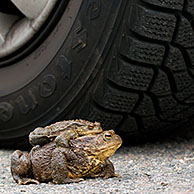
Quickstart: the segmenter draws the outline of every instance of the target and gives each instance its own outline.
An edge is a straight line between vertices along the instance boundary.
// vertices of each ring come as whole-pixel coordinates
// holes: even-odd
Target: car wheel
[[[194,0],[109,0],[105,1],[97,0],[55,0],[52,5],[47,6],[50,1],[46,0],[40,5],[35,1],[30,1],[12,0],[0,8],[0,27],[5,30],[0,31],[0,146],[27,144],[27,135],[37,126],[44,126],[60,120],[80,118],[101,122],[105,129],[114,129],[128,142],[132,140],[150,138],[177,130],[179,126],[191,119],[194,113],[194,31]],[[31,6],[27,6],[29,2]]]

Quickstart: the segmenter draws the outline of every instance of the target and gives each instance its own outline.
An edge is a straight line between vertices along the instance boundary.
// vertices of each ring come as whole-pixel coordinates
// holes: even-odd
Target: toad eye
[[[93,126],[89,125],[91,126],[88,126],[89,131],[90,130],[93,130]]]
[[[104,137],[103,137],[105,141],[110,140],[111,140],[112,136],[109,134],[104,134]]]

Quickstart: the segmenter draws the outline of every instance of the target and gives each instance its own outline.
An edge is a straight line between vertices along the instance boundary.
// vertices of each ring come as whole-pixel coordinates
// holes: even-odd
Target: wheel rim
[[[4,4],[4,8],[1,8],[0,13],[0,58],[7,56],[14,52],[20,48],[32,38],[38,31],[45,22],[50,14],[52,10],[57,2],[57,0],[40,0],[42,1],[36,0],[12,0],[7,2],[7,4]]]

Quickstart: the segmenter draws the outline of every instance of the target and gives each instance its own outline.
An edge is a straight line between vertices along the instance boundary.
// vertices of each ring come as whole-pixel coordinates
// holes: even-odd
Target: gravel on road
[[[176,138],[170,138],[161,142],[149,143],[142,145],[138,145],[127,147],[121,147],[111,159],[113,162],[117,173],[121,174],[121,178],[113,178],[105,180],[100,178],[94,179],[88,179],[82,182],[62,185],[56,185],[49,183],[42,183],[39,185],[28,185],[20,186],[15,183],[10,174],[10,156],[14,150],[0,150],[0,194],[7,194],[5,193],[14,194],[26,193],[31,194],[60,194],[96,193],[149,193],[147,194],[156,193],[172,193],[174,194],[183,193],[187,194],[194,193],[194,138],[182,138],[178,137]]]

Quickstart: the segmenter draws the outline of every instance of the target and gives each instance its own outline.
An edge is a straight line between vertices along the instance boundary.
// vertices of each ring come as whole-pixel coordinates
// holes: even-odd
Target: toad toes
[[[11,157],[11,172],[14,179],[18,184],[22,184],[33,183],[39,184],[39,182],[46,182],[51,181],[57,184],[77,182],[84,180],[83,178],[92,177],[104,177],[105,179],[110,177],[119,176],[115,174],[113,165],[108,158],[114,154],[117,149],[121,146],[122,142],[120,136],[116,135],[113,130],[109,130],[96,135],[91,135],[79,137],[73,140],[69,140],[69,148],[59,147],[56,146],[55,142],[51,142],[41,147],[37,146],[33,147],[29,154],[25,154],[18,150],[13,153]]]

